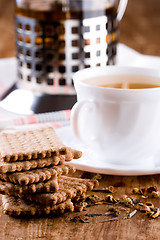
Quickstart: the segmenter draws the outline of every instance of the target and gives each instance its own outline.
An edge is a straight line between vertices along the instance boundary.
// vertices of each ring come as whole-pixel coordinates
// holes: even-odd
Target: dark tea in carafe
[[[26,90],[33,93],[32,110],[36,112],[52,111],[66,109],[70,109],[76,101],[76,95],[73,84],[72,78],[74,73],[81,69],[90,67],[112,65],[116,63],[116,56],[118,37],[117,2],[127,2],[127,0],[112,0],[47,0],[16,0],[16,6],[15,10],[16,18],[16,37],[17,63],[17,79],[16,88]],[[123,16],[124,7],[119,11]]]
[[[28,5],[16,6],[16,13],[17,46],[18,66],[18,78],[21,84],[24,83],[30,89],[35,89],[38,91],[53,94],[75,94],[72,84],[72,77],[73,73],[83,68],[98,66],[102,66],[115,63],[116,50],[118,38],[118,23],[116,17],[116,11],[115,6],[107,2],[101,6],[101,4],[96,5],[94,2],[85,0],[87,2],[79,1],[69,1],[64,4],[59,1],[48,1],[48,5],[42,1],[30,1]]]

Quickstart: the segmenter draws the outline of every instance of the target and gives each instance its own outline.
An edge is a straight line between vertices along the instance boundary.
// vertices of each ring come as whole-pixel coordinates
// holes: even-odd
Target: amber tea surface
[[[128,89],[142,89],[155,88],[160,87],[160,78],[156,77],[143,76],[139,75],[121,75],[111,76],[112,75],[104,77],[88,79],[85,81],[84,82],[88,84],[97,86],[102,87],[109,88]]]

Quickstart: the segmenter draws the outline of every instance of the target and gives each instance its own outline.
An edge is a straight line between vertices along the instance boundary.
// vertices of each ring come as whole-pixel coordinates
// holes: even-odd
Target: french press
[[[17,73],[17,80],[15,85],[10,92],[7,93],[2,102],[7,110],[24,114],[46,112],[66,109],[70,109],[76,101],[76,95],[73,84],[72,77],[74,73],[81,69],[90,67],[112,65],[116,63],[116,58],[119,29],[119,22],[124,13],[127,4],[127,0],[115,1],[117,0],[15,0],[15,7],[16,35]],[[8,104],[5,104],[6,99]]]

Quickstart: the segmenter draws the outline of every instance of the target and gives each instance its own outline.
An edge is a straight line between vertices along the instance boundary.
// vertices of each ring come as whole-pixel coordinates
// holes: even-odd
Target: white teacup
[[[71,123],[75,136],[93,152],[91,162],[92,159],[119,164],[132,164],[134,163],[152,161],[160,151],[160,72],[157,70],[146,69],[130,67],[106,66],[81,70],[74,74],[73,80],[77,94],[77,103],[73,106],[71,114]]]

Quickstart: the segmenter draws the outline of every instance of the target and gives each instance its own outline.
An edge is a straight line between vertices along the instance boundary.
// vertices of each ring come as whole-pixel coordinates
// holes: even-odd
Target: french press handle
[[[121,20],[123,16],[127,6],[128,0],[120,0],[117,12],[117,17],[118,21],[122,21]]]

